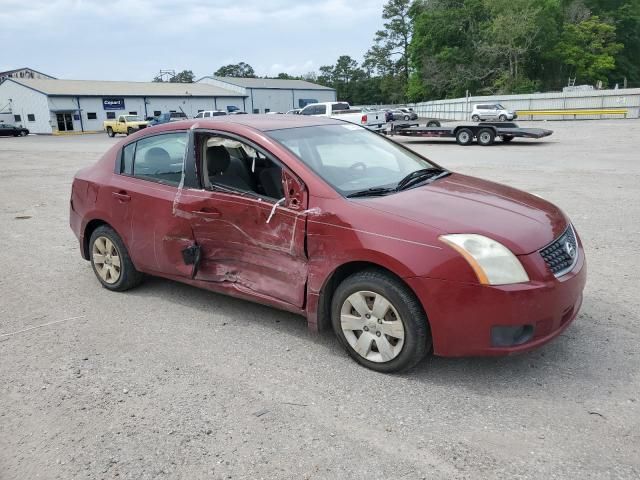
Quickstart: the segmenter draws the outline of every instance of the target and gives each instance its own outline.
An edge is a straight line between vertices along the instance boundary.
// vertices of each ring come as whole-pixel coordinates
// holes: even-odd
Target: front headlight
[[[511,251],[503,245],[496,241],[484,236],[476,234],[452,234],[439,236],[439,239],[449,245],[461,254],[468,262],[476,274],[480,283],[487,285],[502,285],[516,283],[528,282],[529,278],[521,263]]]

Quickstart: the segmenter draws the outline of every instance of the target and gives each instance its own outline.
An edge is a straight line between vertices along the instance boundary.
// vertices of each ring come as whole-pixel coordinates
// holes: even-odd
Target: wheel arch
[[[89,252],[90,248],[89,244],[91,236],[96,229],[101,226],[105,225],[115,230],[109,223],[104,220],[99,218],[96,218],[89,221],[85,226],[83,231],[82,244],[82,257],[86,260],[90,260]]]
[[[346,262],[338,266],[331,272],[327,276],[319,292],[317,311],[317,327],[319,331],[325,330],[331,328],[331,303],[335,292],[339,284],[344,280],[355,273],[367,270],[374,270],[388,275],[405,286],[416,298],[427,318],[427,326],[429,329],[428,319],[425,308],[414,289],[399,275],[392,270],[382,264],[366,260],[356,260]]]

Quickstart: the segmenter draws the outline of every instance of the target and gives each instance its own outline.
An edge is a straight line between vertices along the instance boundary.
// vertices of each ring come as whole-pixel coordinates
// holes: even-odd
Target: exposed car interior
[[[241,142],[227,138],[211,136],[207,137],[203,136],[200,141],[199,156],[202,160],[201,164],[205,188],[219,188],[242,192],[250,192],[273,199],[278,200],[284,197],[281,166],[250,146]]]

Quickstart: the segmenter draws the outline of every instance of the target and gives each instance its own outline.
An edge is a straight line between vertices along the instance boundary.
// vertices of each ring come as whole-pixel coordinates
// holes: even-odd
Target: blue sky
[[[251,64],[259,75],[274,75],[280,72],[300,74],[316,70],[322,65],[334,63],[339,55],[348,54],[360,61],[371,44],[376,30],[382,27],[381,10],[386,0],[98,0],[0,0],[0,40],[3,45],[0,56],[0,71],[27,66],[60,78],[148,81],[161,69],[192,69],[197,78],[211,73],[221,65],[243,61]]]

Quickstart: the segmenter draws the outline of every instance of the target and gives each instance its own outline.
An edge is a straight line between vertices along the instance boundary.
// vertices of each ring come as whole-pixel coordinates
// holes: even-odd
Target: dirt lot
[[[127,294],[115,294],[99,287],[88,263],[82,260],[68,224],[69,187],[74,171],[92,162],[116,140],[101,136],[0,138],[0,245],[0,479],[64,478],[411,479],[505,478],[568,479],[636,479],[640,477],[640,246],[640,157],[638,147],[640,121],[619,121],[547,123],[556,133],[543,141],[515,141],[508,145],[461,147],[447,141],[410,141],[413,148],[449,168],[523,188],[557,203],[571,216],[585,245],[590,273],[583,308],[574,325],[556,341],[529,355],[497,359],[429,359],[405,375],[386,376],[361,368],[340,349],[331,333],[311,337],[301,317],[155,278]]]

